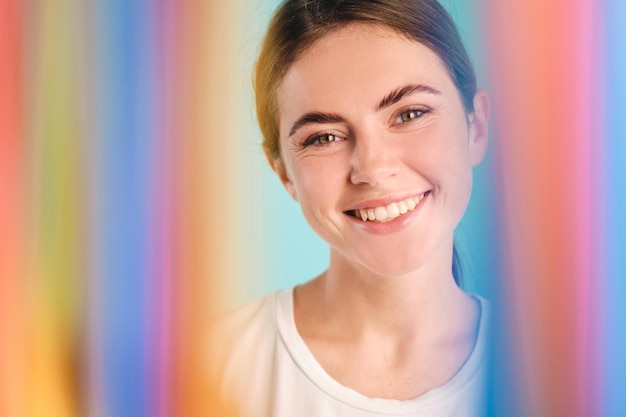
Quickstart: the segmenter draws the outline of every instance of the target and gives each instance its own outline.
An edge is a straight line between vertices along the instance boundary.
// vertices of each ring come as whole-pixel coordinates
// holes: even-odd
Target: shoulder
[[[489,357],[489,332],[491,316],[491,307],[489,302],[481,296],[470,294],[477,302],[480,307],[480,314],[478,322],[475,343],[471,353],[461,368],[447,383],[424,394],[416,400],[427,409],[437,411],[437,415],[446,415],[481,416],[485,415],[487,374],[489,367],[488,361]]]
[[[481,296],[473,294],[471,296],[477,301],[480,307],[480,313],[476,336],[475,345],[468,361],[474,365],[479,369],[484,369],[487,363],[487,360],[489,356],[489,343],[491,330],[492,310],[490,302]]]
[[[213,320],[210,326],[211,334],[219,337],[220,342],[226,342],[236,338],[240,338],[248,336],[252,333],[258,332],[261,328],[265,329],[269,326],[273,326],[273,319],[275,308],[275,299],[278,293],[275,293],[247,304],[237,309],[219,316]]]
[[[208,357],[209,375],[213,381],[223,388],[230,388],[245,383],[249,383],[251,379],[264,377],[267,373],[266,367],[276,352],[280,338],[277,323],[277,301],[281,295],[290,294],[292,290],[283,290],[252,302],[231,312],[218,317],[211,324],[208,335],[209,339]]]
[[[488,338],[490,331],[492,316],[492,308],[491,303],[480,295],[472,295],[478,302],[480,306],[480,315],[478,336],[479,340]]]
[[[213,362],[224,363],[226,358],[260,343],[264,340],[271,339],[276,332],[275,305],[277,293],[262,298],[251,302],[244,306],[215,318],[209,326],[209,347]]]
[[[212,391],[218,396],[221,403],[239,407],[243,406],[252,407],[258,410],[268,409],[271,395],[272,379],[276,377],[274,367],[277,355],[280,350],[280,336],[277,323],[277,302],[290,294],[292,290],[284,290],[252,302],[231,312],[218,317],[212,323],[209,329],[208,368],[208,373]]]

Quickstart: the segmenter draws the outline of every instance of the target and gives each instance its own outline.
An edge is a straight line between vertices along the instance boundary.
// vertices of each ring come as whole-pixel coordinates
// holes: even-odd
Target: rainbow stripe
[[[626,387],[626,361],[616,348],[623,349],[626,329],[617,322],[626,312],[617,298],[626,289],[621,282],[626,273],[619,254],[626,246],[624,222],[617,213],[623,213],[626,184],[624,133],[626,39],[618,28],[626,22],[626,8],[620,2],[509,2],[485,1],[491,87],[493,91],[498,172],[498,204],[503,217],[504,270],[500,303],[507,318],[499,325],[509,336],[501,364],[508,373],[499,373],[495,397],[501,401],[494,415],[587,415],[618,416],[626,412],[626,399],[620,394]],[[511,408],[514,392],[520,400]]]
[[[253,110],[250,71],[263,31],[277,0],[241,0],[228,2],[152,1],[4,0],[0,3],[0,330],[0,416],[196,416],[206,410],[208,384],[203,369],[206,352],[205,328],[212,315],[279,288],[294,285],[321,271],[327,261],[326,246],[315,237],[264,161]],[[459,233],[468,261],[469,288],[492,298],[497,313],[490,405],[493,416],[622,416],[626,414],[626,325],[626,255],[626,35],[626,3],[620,0],[488,1],[474,2],[447,0],[446,5],[460,24],[492,101],[492,144],[488,160],[477,170],[476,189]]]

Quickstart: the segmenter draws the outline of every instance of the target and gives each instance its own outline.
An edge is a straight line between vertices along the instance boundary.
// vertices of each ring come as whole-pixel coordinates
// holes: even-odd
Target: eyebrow
[[[422,92],[437,95],[442,94],[434,88],[427,85],[421,84],[410,84],[396,89],[390,93],[381,100],[377,107],[379,111],[394,104],[400,101],[404,97],[418,92]]]
[[[439,91],[432,87],[422,84],[409,84],[394,90],[382,99],[377,106],[378,110],[381,110],[398,102],[403,98],[414,93],[421,92],[437,95],[441,94]],[[310,112],[304,114],[295,121],[292,126],[289,133],[289,137],[291,137],[302,127],[308,124],[340,123],[345,122],[344,118],[334,113],[316,112]]]
[[[303,115],[299,118],[294,123],[291,128],[289,133],[289,137],[293,136],[297,130],[305,125],[310,124],[337,123],[345,122],[345,118],[333,113],[315,112],[311,112]]]

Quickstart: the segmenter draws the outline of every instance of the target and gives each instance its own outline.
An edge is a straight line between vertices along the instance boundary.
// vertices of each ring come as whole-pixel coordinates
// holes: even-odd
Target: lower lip
[[[350,215],[346,215],[354,222],[369,233],[381,235],[395,233],[405,228],[410,223],[430,197],[430,192],[421,200],[414,210],[410,211],[403,215],[401,215],[390,221],[385,222],[369,221],[365,221]]]

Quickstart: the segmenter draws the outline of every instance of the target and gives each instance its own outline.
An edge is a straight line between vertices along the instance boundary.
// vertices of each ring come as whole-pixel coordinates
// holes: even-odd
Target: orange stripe
[[[175,77],[179,82],[180,94],[177,98],[176,143],[175,148],[176,172],[180,175],[175,182],[179,187],[176,200],[177,238],[175,318],[174,375],[175,382],[172,415],[199,416],[206,415],[211,395],[206,369],[207,357],[207,325],[212,312],[229,300],[232,280],[237,276],[236,247],[234,243],[237,204],[233,190],[237,173],[229,161],[235,160],[237,126],[239,122],[230,115],[233,94],[228,89],[236,49],[234,43],[238,35],[240,16],[233,5],[223,5],[218,2],[196,2],[180,6],[179,32],[181,49],[176,60],[178,72]]]

